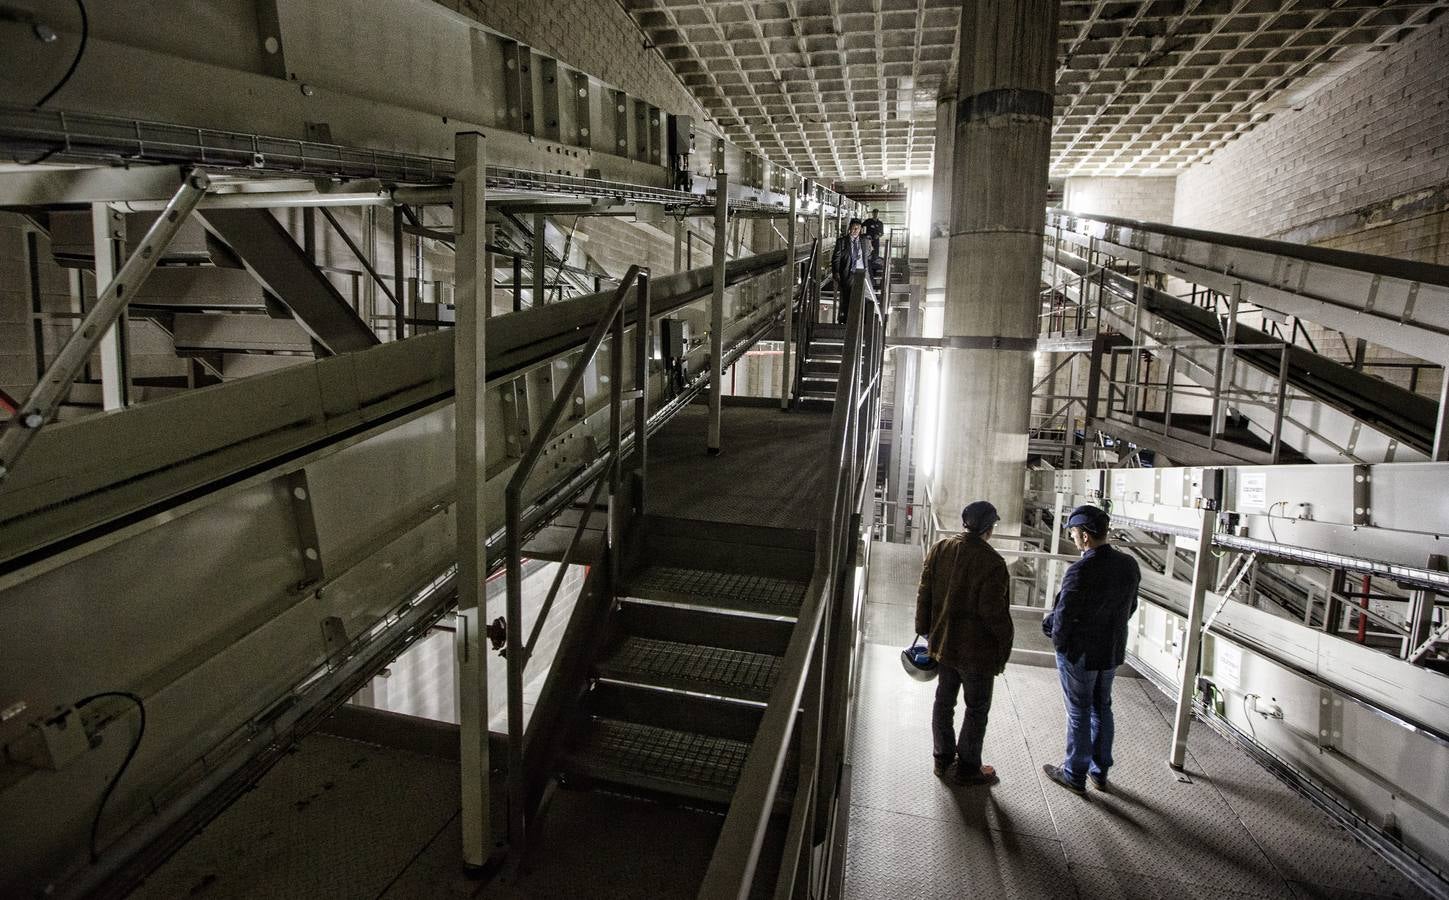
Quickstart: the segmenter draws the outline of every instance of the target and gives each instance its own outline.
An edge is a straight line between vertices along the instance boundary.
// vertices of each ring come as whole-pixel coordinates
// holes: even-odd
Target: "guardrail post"
[[[720,454],[723,380],[724,324],[724,297],[726,274],[726,246],[728,223],[728,174],[722,171],[717,174],[712,289],[710,311],[711,330],[710,337],[710,382],[707,453],[714,456]]]
[[[547,287],[546,282],[547,267],[545,258],[546,250],[546,237],[547,219],[545,215],[536,213],[532,219],[532,229],[533,233],[531,266],[533,278],[533,306],[540,307],[544,305]]]
[[[633,511],[637,516],[645,512],[647,449],[647,425],[649,413],[649,373],[652,354],[650,301],[651,275],[650,270],[642,270],[637,278],[635,332],[635,374],[634,387],[636,391],[633,428],[635,447],[633,458]]]
[[[795,247],[797,242],[796,234],[797,220],[798,185],[791,188],[789,217],[786,234],[787,246],[785,270],[787,274],[786,285],[786,302],[783,320],[781,381],[780,388],[780,407],[783,411],[789,408],[792,383],[791,349],[792,327],[798,270]]]
[[[1213,560],[1211,547],[1216,519],[1214,511],[1207,508],[1199,508],[1199,530],[1182,657],[1179,672],[1180,676],[1169,765],[1178,771],[1183,767],[1187,745],[1189,727],[1192,716],[1192,701],[1196,678],[1200,669],[1200,658],[1203,615],[1207,591],[1212,578]],[[1208,470],[1204,470],[1204,481],[1208,476]]]
[[[1290,345],[1285,343],[1280,346],[1280,363],[1277,375],[1276,398],[1271,445],[1271,457],[1273,465],[1279,463],[1281,454],[1282,428],[1285,412],[1287,382],[1290,354]]]
[[[123,310],[105,332],[99,344],[101,372],[102,408],[107,411],[125,408],[131,401],[128,343],[128,328],[125,314]],[[126,240],[126,222],[123,214],[106,203],[92,203],[92,216],[94,275],[95,288],[98,299],[114,279],[123,259]]]
[[[485,248],[485,138],[477,132],[465,132],[455,135],[456,176],[454,184],[454,208],[456,240],[455,413],[455,456],[457,497],[458,601],[457,626],[455,634],[456,686],[460,716],[460,770],[462,850],[464,868],[481,868],[489,859],[494,843],[490,819],[488,706],[485,581],[487,573],[485,507],[485,434],[482,404],[486,381],[485,334],[491,287],[490,255]]]

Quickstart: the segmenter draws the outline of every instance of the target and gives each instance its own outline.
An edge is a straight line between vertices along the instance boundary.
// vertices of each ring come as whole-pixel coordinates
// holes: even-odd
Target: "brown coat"
[[[975,674],[1000,674],[1004,669],[1013,644],[1014,629],[1009,607],[1009,579],[1004,559],[989,544],[975,535],[963,534],[937,542],[927,554],[919,585],[915,621],[916,633],[928,635],[930,653],[933,658],[960,671]]]

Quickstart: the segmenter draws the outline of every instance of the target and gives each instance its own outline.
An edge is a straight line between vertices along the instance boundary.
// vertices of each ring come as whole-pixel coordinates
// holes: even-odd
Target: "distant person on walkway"
[[[1075,508],[1066,522],[1070,536],[1082,557],[1067,570],[1053,610],[1043,619],[1042,630],[1053,642],[1067,713],[1067,754],[1061,766],[1043,765],[1043,772],[1054,782],[1081,793],[1089,779],[1098,790],[1108,790],[1108,772],[1111,766],[1114,721],[1111,705],[1111,690],[1116,668],[1125,660],[1128,620],[1136,608],[1140,573],[1135,559],[1113,548],[1108,541],[1109,514],[1097,507],[1086,505]]]
[[[980,499],[967,505],[962,513],[963,533],[936,543],[927,553],[918,590],[915,627],[918,634],[927,635],[930,654],[939,664],[938,684],[932,716],[934,772],[943,777],[955,761],[953,780],[961,784],[994,784],[999,780],[993,767],[982,764],[981,757],[995,677],[1003,672],[1013,644],[1013,624],[1009,608],[1007,567],[1001,555],[987,543],[999,518],[994,505]],[[952,727],[957,693],[963,694],[964,707],[959,740]]]
[[[871,257],[876,259],[880,254],[880,242],[884,232],[884,224],[878,217],[879,209],[872,209],[869,217],[863,221],[862,226],[863,232],[870,242],[872,248]]]
[[[849,222],[848,233],[837,238],[831,257],[831,268],[837,291],[837,322],[843,324],[847,322],[849,306],[852,299],[850,295],[852,280],[855,270],[867,271],[868,247],[867,242],[862,239],[862,222],[857,218],[852,218]]]

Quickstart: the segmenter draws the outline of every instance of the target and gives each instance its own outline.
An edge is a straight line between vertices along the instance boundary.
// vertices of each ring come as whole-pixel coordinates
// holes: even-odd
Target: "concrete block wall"
[[[1160,177],[1070,177],[1065,180],[1063,206],[1067,209],[1082,213],[1092,213],[1158,223],[1173,223],[1176,194],[1176,178],[1171,176]]]
[[[1449,55],[1449,21],[1442,20],[1415,32],[1400,45],[1355,68],[1313,96],[1302,109],[1281,112],[1178,176],[1174,223],[1183,226],[1314,243],[1365,228],[1377,221],[1388,227],[1400,219],[1392,213],[1423,204],[1444,208],[1443,191],[1449,180],[1449,68],[1442,63]],[[1403,242],[1382,230],[1383,243],[1365,242],[1369,252],[1403,248]],[[1442,254],[1442,237],[1433,252]]]

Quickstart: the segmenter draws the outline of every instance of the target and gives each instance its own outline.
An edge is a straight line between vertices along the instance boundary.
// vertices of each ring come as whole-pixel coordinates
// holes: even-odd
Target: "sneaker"
[[[1085,785],[1079,785],[1073,782],[1061,768],[1050,764],[1043,764],[1042,770],[1050,780],[1078,794],[1085,794]]]
[[[986,765],[980,766],[974,775],[963,771],[958,764],[951,780],[960,785],[972,786],[983,785],[993,785],[999,782],[999,778],[992,766]]]
[[[1110,793],[1109,781],[1105,775],[1094,775],[1089,772],[1088,780],[1096,790],[1105,793]]]
[[[935,756],[933,769],[936,776],[941,777],[945,776],[954,762],[954,757],[950,757],[944,758]]]

